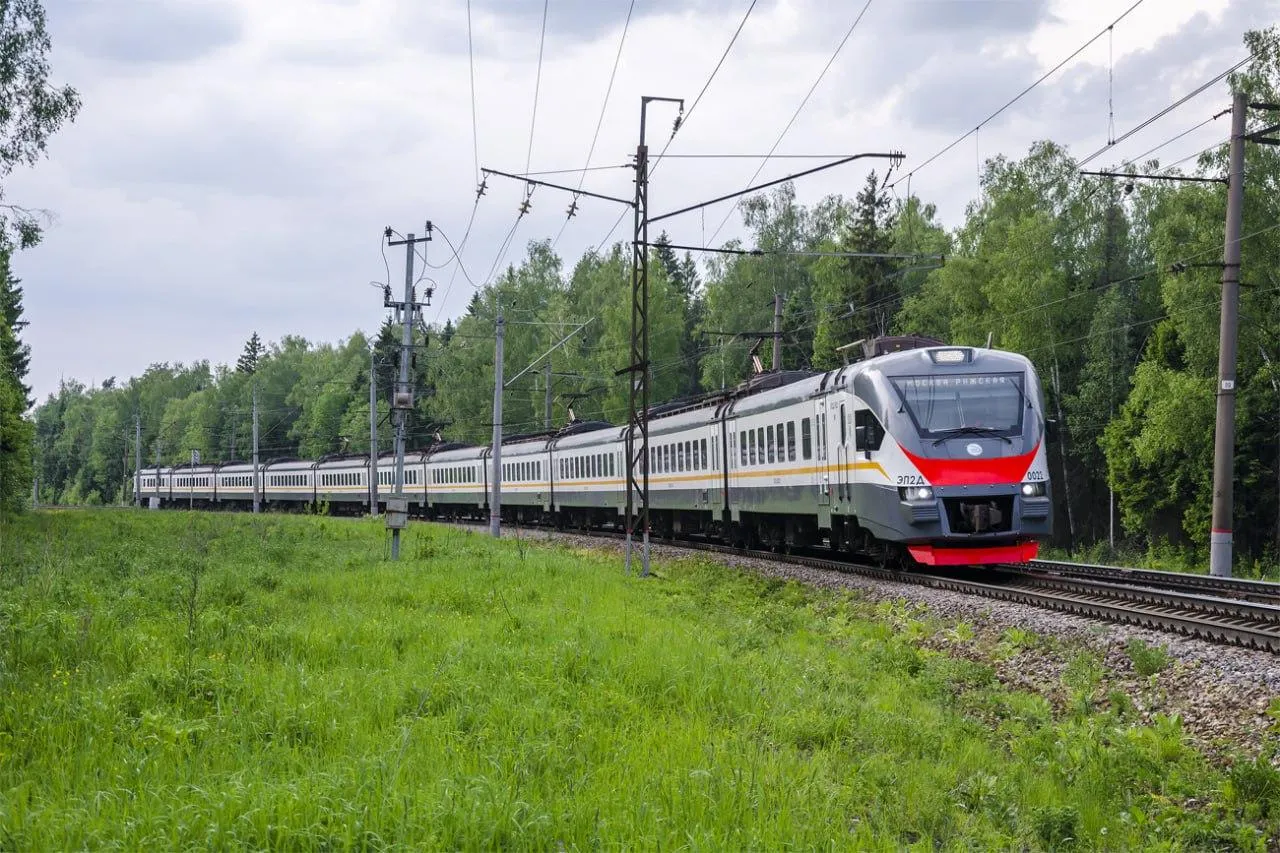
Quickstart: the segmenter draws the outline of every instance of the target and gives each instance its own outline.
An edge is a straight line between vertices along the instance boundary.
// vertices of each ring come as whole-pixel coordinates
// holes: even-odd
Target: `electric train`
[[[660,538],[705,537],[740,545],[781,549],[821,546],[872,555],[886,561],[932,565],[985,565],[1029,561],[1053,528],[1043,391],[1031,361],[1016,353],[898,336],[865,342],[862,360],[825,372],[783,371],[757,375],[734,390],[650,408],[643,462],[648,472],[651,531]],[[512,522],[582,528],[625,528],[628,426],[576,421],[557,431],[504,438],[500,462],[502,516]],[[394,460],[385,453],[375,460],[362,456],[272,460],[256,472],[262,501],[270,509],[324,504],[331,511],[365,512],[369,504],[369,476],[377,476],[379,505],[394,488]],[[431,519],[488,519],[493,479],[491,447],[443,443],[405,456],[403,491],[413,515]],[[253,502],[254,466],[238,463],[140,470],[139,492],[162,507],[245,508]]]

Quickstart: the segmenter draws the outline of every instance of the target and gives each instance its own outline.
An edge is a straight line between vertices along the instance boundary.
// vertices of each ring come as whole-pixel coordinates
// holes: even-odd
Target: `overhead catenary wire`
[[[586,177],[586,172],[591,169],[591,162],[600,134],[623,51],[636,1],[631,0],[628,9],[614,61],[602,103],[600,112],[584,166],[580,172],[577,187],[581,189]],[[575,215],[577,196],[575,196],[564,221],[552,244],[553,252],[570,220]]]
[[[660,161],[666,153],[679,131],[685,127],[715,79],[749,19],[757,4],[758,0],[752,0],[728,43],[702,87],[691,103],[688,109],[683,111],[673,126],[672,131],[663,148],[656,159]],[[650,177],[656,172],[659,164],[655,164],[650,171]]]
[[[729,41],[711,72],[691,104],[677,120],[662,150],[655,159],[657,161],[650,170],[650,178],[656,173],[667,151],[681,129],[685,127],[718,74],[755,8],[759,0],[751,0],[743,16]],[[605,245],[609,242],[629,211],[623,209],[608,232],[595,246],[594,253],[599,254]]]
[[[530,171],[540,91],[541,74],[544,54],[546,26],[550,0],[544,0],[537,66],[525,168],[526,173]],[[483,285],[487,285],[492,279],[495,271],[499,269],[512,243],[521,221],[529,211],[533,188],[528,185],[514,222],[500,246]]]
[[[1078,166],[1083,167],[1116,145],[1126,140],[1170,113],[1179,107],[1201,94],[1255,58],[1257,54],[1250,54],[1225,70],[1219,73],[1196,88],[1141,122],[1112,141],[1108,142],[1078,162]]]
[[[750,179],[746,182],[748,186],[752,186],[780,145],[842,51],[874,0],[867,0],[864,4],[818,75],[793,113]],[[741,204],[741,200],[737,200],[705,243],[712,243]]]
[[[892,186],[909,179],[939,159],[1007,110],[1073,60],[1103,36],[1112,31],[1115,26],[1131,14],[1145,0],[1137,0],[1108,25],[1018,93],[989,115],[977,123],[974,128],[960,135],[895,182]]]
[[[483,179],[480,171],[478,149],[477,101],[475,91],[474,54],[474,46],[471,11],[471,0],[467,0],[467,24],[471,111],[473,138],[473,164],[477,188],[466,228],[457,248],[451,245],[453,256],[435,268],[439,269],[453,262],[457,264],[454,268],[439,302],[436,318],[437,323],[445,308],[459,269],[462,265],[461,252],[465,247],[473,227],[478,210],[480,199],[484,192]]]

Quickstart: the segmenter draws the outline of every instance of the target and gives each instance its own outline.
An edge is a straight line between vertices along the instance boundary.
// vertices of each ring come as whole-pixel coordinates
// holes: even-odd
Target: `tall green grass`
[[[1260,848],[1280,814],[1280,777],[1264,760],[1224,775],[1189,748],[1175,719],[1142,727],[1083,698],[1059,718],[1044,698],[1002,689],[990,668],[926,650],[916,640],[930,628],[898,612],[696,561],[663,564],[649,581],[623,577],[619,558],[426,526],[410,528],[399,564],[384,559],[384,533],[376,523],[322,518],[105,512],[36,513],[0,527],[0,849],[259,847],[298,849],[869,849]]]

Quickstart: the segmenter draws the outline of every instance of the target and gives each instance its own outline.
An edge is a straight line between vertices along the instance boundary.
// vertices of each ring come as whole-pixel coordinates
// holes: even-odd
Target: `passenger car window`
[[[806,417],[801,422],[802,459],[807,460],[812,459],[812,447],[811,424],[810,418]]]

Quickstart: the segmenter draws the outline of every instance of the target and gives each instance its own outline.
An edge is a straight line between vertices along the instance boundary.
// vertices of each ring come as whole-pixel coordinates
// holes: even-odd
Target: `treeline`
[[[30,248],[40,242],[42,221],[49,214],[6,199],[6,179],[17,167],[34,165],[44,156],[48,140],[64,124],[74,120],[81,102],[73,87],[52,85],[48,57],[51,49],[44,9],[39,0],[0,3],[0,521],[9,513],[23,508],[30,497],[33,471],[33,426],[23,415],[34,403],[26,380],[30,365],[30,348],[20,339],[24,327],[21,283],[11,275],[10,262],[14,251]]]
[[[1119,535],[1131,543],[1201,551],[1208,538],[1225,186],[1083,177],[1065,148],[1041,141],[1019,160],[996,158],[985,163],[981,193],[954,232],[942,227],[927,200],[886,191],[884,176],[872,173],[852,198],[833,194],[812,207],[798,204],[790,186],[743,202],[749,247],[764,254],[689,256],[661,246],[651,256],[651,355],[655,402],[733,386],[751,370],[753,349],[768,370],[773,348],[752,334],[772,329],[775,294],[783,294],[783,366],[824,369],[840,363],[837,346],[880,333],[919,333],[962,344],[992,344],[1029,355],[1041,372],[1061,438],[1051,446],[1060,542],[1079,547],[1108,538],[1113,498]],[[369,451],[370,340],[358,333],[336,345],[316,345],[291,337],[264,349],[254,336],[237,367],[155,365],[141,377],[92,389],[69,382],[36,410],[37,468],[46,500],[116,501],[132,467],[133,418],[140,420],[146,461],[185,462],[193,448],[211,460],[244,458],[250,442],[252,395],[256,386],[264,457]],[[585,326],[551,357],[552,425],[563,425],[570,416],[625,421],[628,385],[616,372],[628,359],[630,253],[620,244],[566,266],[546,242],[534,242],[521,262],[474,295],[463,317],[417,335],[414,370],[418,395],[411,445],[446,439],[484,443],[490,435],[495,320],[500,306],[506,322],[505,372],[509,378],[581,324]],[[1236,547],[1248,557],[1275,559],[1280,520],[1280,152],[1270,146],[1248,146],[1237,402]],[[535,368],[507,389],[504,418],[509,434],[544,428],[547,373]],[[1257,102],[1280,102],[1280,64],[1271,32],[1245,36],[1256,60],[1233,82]],[[385,326],[371,345],[380,406],[385,408],[397,360],[398,331]],[[1225,174],[1226,145],[1200,156],[1199,173]],[[1155,159],[1126,167],[1146,175],[1162,167]],[[383,449],[391,437],[382,411]]]

